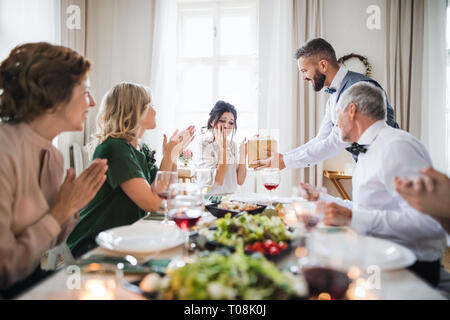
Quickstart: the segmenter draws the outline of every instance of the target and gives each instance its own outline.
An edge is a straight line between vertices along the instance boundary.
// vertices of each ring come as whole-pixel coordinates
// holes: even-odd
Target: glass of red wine
[[[264,187],[268,190],[270,195],[270,199],[269,201],[270,203],[268,209],[275,209],[273,206],[273,201],[272,194],[275,189],[279,186],[280,182],[280,170],[277,168],[265,168],[263,171],[262,176]]]
[[[291,203],[296,216],[299,221],[303,226],[306,232],[310,234],[317,226],[322,220],[324,215],[325,207],[325,202],[301,201],[302,202],[297,202]]]
[[[326,294],[330,297],[327,299],[337,300],[344,299],[348,288],[351,282],[351,280],[345,272],[326,266],[305,266],[302,271],[302,273],[308,285],[310,297],[317,299],[321,295]]]
[[[299,226],[302,227],[305,232],[304,237],[304,248],[305,256],[299,257],[299,265],[302,267],[309,264],[314,260],[310,253],[314,251],[314,243],[316,234],[314,232],[318,224],[323,220],[325,209],[326,203],[317,201],[316,202],[310,201],[298,201],[291,203],[291,207],[295,214],[296,218],[299,223]]]
[[[165,214],[164,221],[163,219],[162,223],[169,223],[168,216],[168,201],[173,199],[177,194],[178,184],[178,176],[177,172],[165,171],[158,171],[155,179],[155,183],[154,187],[158,195],[164,200],[165,204],[164,210]]]
[[[188,252],[185,258],[189,258],[189,252],[191,251],[191,247],[189,239],[189,235],[192,228],[196,225],[203,215],[202,202],[203,204],[201,188],[194,184],[187,183],[179,186],[176,197],[173,201],[173,205],[168,214],[170,218],[174,221],[179,228],[185,232],[185,240],[184,249]]]

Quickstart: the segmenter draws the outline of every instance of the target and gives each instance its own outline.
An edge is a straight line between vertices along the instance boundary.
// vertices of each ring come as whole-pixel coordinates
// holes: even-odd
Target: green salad
[[[227,213],[224,217],[217,220],[216,223],[217,229],[213,234],[214,240],[226,246],[235,246],[239,244],[246,245],[257,241],[272,240],[276,242],[289,240],[290,237],[283,222],[280,217],[276,216],[269,217],[264,215],[250,215],[246,213],[239,217],[231,218],[231,214]]]
[[[194,262],[177,269],[170,270],[167,275],[169,279],[160,291],[162,299],[202,300],[207,299],[242,299],[246,300],[275,299],[290,299],[304,296],[305,290],[303,285],[298,286],[290,276],[278,270],[275,265],[261,256],[255,258],[244,254],[243,250],[239,248],[232,255],[225,255],[218,253],[212,253],[206,256],[200,257]]]

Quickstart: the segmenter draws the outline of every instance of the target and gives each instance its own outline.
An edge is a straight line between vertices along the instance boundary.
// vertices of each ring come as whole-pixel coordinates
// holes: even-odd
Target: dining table
[[[128,271],[121,265],[116,263],[107,265],[110,272],[101,269],[105,266],[104,259],[109,257],[113,259],[135,259],[134,264],[139,265],[143,261],[167,262],[163,267],[176,261],[182,261],[185,251],[184,242],[166,249],[153,252],[147,256],[136,257],[115,252],[99,246],[82,256],[75,264],[62,266],[50,276],[16,298],[20,300],[82,300],[86,299],[143,300],[149,299],[126,284],[135,283],[144,277],[143,273]],[[347,299],[364,300],[447,300],[443,293],[430,285],[416,275],[405,266],[378,270],[377,274],[373,275],[370,270],[361,270],[367,280],[376,276],[377,286],[356,288],[353,295]],[[299,258],[295,249],[275,262],[278,268],[287,270],[298,265]],[[141,228],[152,227],[161,223],[160,215],[156,213],[148,213],[147,216],[135,222],[132,226]],[[348,235],[359,236],[350,228],[328,228],[322,225],[317,231],[325,236]],[[238,201],[251,201],[258,202],[268,196],[264,194],[255,194],[250,194],[230,196],[229,198]],[[197,225],[200,229],[201,225],[211,225],[217,218],[209,212],[205,211]],[[283,198],[279,197],[277,201],[288,205],[292,201],[289,197]],[[88,288],[88,284],[97,285],[100,283],[100,292]],[[377,241],[371,238],[365,240]],[[357,278],[352,283],[358,283]],[[359,241],[360,246],[365,242]]]

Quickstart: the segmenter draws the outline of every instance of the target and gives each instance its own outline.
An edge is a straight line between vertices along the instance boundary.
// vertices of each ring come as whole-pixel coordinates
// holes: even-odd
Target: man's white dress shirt
[[[344,200],[321,193],[320,199],[329,202],[334,202],[352,209],[351,227],[361,234],[387,239],[410,248],[416,255],[418,261],[434,261],[440,258],[443,252],[443,244],[445,243],[446,233],[439,223],[429,216],[419,212],[408,205],[406,201],[396,192],[393,180],[395,176],[412,178],[419,175],[419,169],[431,166],[431,160],[427,151],[417,139],[405,131],[389,127],[383,119],[376,122],[363,133],[358,142],[362,145],[367,145],[367,152],[359,154],[352,180],[352,201]]]
[[[348,68],[340,67],[333,80],[329,88],[337,90],[331,94],[326,106],[326,112],[319,129],[317,136],[301,146],[293,150],[287,152],[283,154],[283,159],[287,168],[299,168],[308,167],[315,164],[338,155],[342,152],[344,148],[349,146],[349,143],[343,142],[340,138],[340,129],[336,126],[337,122],[337,103],[338,93],[337,91],[340,87],[343,80],[347,74]]]

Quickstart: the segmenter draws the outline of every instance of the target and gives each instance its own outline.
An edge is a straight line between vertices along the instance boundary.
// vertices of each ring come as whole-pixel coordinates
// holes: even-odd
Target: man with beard
[[[263,160],[258,160],[252,163],[257,166],[256,170],[268,167],[277,167],[281,169],[288,168],[301,168],[308,167],[335,156],[341,153],[344,148],[351,152],[352,145],[343,141],[339,137],[339,129],[336,125],[337,119],[336,106],[343,92],[352,85],[361,81],[367,81],[373,83],[382,90],[381,86],[374,80],[362,74],[350,71],[343,66],[339,66],[334,49],[326,40],[319,38],[306,42],[302,47],[297,50],[296,55],[297,63],[303,79],[311,82],[316,92],[320,91],[324,86],[328,88],[324,91],[331,94],[326,106],[326,114],[320,126],[317,136],[305,144],[291,151],[281,154],[273,152],[270,158]],[[395,128],[400,128],[394,119],[394,111],[387,98],[387,94],[383,91],[386,96],[387,108],[387,124]],[[358,156],[353,156],[356,162]]]

